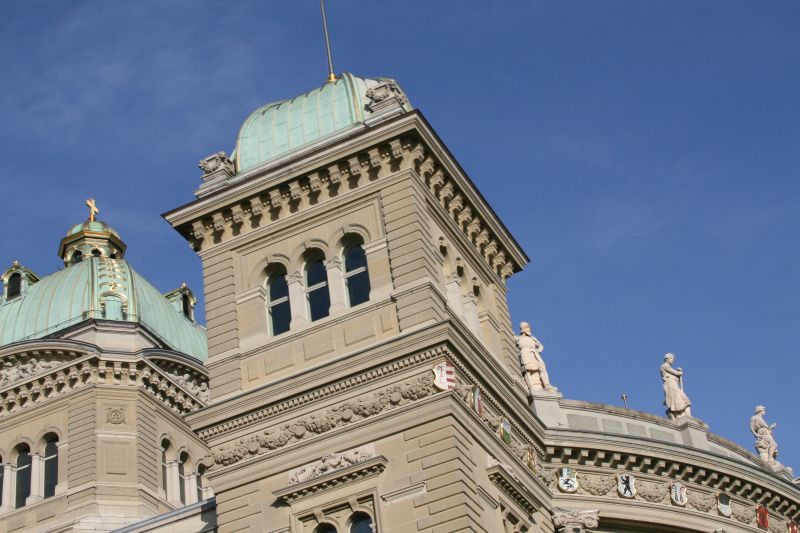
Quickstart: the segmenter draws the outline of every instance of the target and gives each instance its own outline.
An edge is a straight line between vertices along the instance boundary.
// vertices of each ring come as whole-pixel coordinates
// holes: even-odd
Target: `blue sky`
[[[800,470],[797,334],[800,321],[800,107],[800,2],[688,0],[538,2],[328,0],[337,71],[395,77],[432,124],[533,260],[509,282],[513,321],[528,320],[543,343],[551,377],[568,398],[618,404],[625,391],[632,407],[660,414],[664,411],[658,369],[665,351],[676,352],[696,414],[717,433],[751,449],[748,420],[756,403],[767,405],[769,422],[776,421],[782,461]],[[200,262],[187,245],[160,217],[161,213],[191,200],[199,181],[198,159],[218,150],[232,150],[239,125],[249,112],[265,103],[304,92],[325,81],[325,62],[316,0],[287,2],[238,0],[234,2],[8,2],[0,19],[0,149],[3,203],[0,266],[17,259],[43,276],[59,268],[56,246],[68,227],[85,219],[84,199],[94,195],[106,219],[127,241],[129,262],[164,292],[185,281],[201,292]]]

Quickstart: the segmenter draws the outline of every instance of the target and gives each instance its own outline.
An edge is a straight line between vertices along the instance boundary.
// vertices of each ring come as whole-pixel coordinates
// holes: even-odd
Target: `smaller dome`
[[[67,233],[67,237],[78,233],[87,231],[94,232],[110,233],[118,238],[120,238],[118,233],[112,228],[102,221],[90,221],[88,220],[82,223],[74,225]]]

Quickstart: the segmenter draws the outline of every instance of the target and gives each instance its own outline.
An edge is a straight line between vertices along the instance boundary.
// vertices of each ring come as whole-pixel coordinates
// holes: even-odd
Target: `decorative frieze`
[[[363,462],[374,457],[375,453],[374,446],[370,445],[366,445],[339,453],[333,453],[327,454],[318,460],[299,467],[290,473],[288,483],[289,485],[293,485],[311,480],[322,476]]]

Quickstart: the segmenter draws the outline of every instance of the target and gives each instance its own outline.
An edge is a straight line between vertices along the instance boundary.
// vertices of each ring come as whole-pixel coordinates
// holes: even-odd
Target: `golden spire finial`
[[[337,80],[334,70],[328,30],[324,4],[324,0],[320,0],[320,6],[321,10],[325,43],[328,63],[328,77],[327,82],[331,83]]]
[[[99,214],[99,210],[96,206],[95,201],[93,198],[89,198],[91,199],[86,200],[86,204],[89,208],[90,213],[89,216],[89,220],[90,222],[94,222],[96,217],[95,217],[98,212]]]

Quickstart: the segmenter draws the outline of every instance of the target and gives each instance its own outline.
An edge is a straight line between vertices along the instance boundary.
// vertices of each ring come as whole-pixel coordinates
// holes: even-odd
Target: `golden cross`
[[[98,212],[99,214],[99,210],[96,206],[95,201],[93,198],[89,198],[91,199],[86,200],[86,204],[89,208],[90,212],[89,216],[89,220],[90,222],[94,222],[95,220],[95,216]]]

